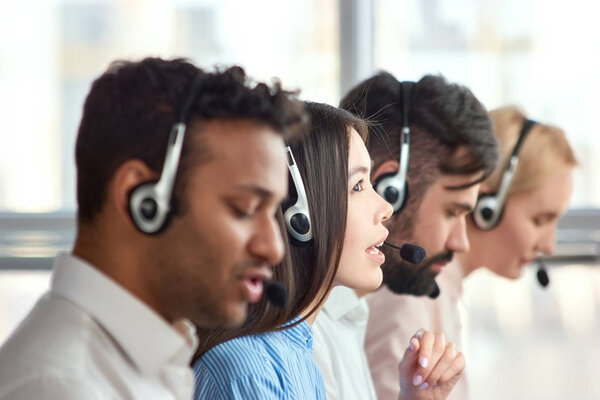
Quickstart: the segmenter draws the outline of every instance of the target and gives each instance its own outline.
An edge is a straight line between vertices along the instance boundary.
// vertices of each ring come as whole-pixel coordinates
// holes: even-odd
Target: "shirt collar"
[[[313,335],[311,326],[305,321],[304,321],[290,328],[282,329],[281,332],[288,340],[300,347],[308,349],[312,351],[313,345]],[[284,326],[293,324],[302,317],[298,316],[291,321],[284,325]]]
[[[355,321],[361,321],[368,318],[368,306],[365,299],[359,298],[353,290],[347,287],[339,286],[332,289],[327,300],[324,305],[322,311],[334,320],[345,318]]]
[[[114,339],[143,374],[156,375],[167,364],[183,365],[189,363],[197,345],[194,326],[188,320],[180,320],[171,325],[140,300],[96,268],[74,255],[64,253],[58,255],[54,264],[50,291],[73,303],[92,316]]]

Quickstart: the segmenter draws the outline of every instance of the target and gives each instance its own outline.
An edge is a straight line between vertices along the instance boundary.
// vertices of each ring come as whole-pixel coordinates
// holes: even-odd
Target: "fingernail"
[[[424,390],[428,388],[429,386],[430,385],[426,382],[424,383],[420,386],[420,390]]]
[[[419,363],[422,368],[426,368],[428,364],[428,358],[426,357],[422,357],[419,362]]]
[[[417,339],[413,338],[412,337],[409,344],[410,350],[414,350],[416,347],[416,345]]]
[[[413,336],[420,339],[423,335],[424,334],[424,330],[423,329],[419,329]]]
[[[421,377],[423,376],[417,375],[413,378],[412,384],[413,383],[414,386],[419,386],[422,382],[423,378]]]

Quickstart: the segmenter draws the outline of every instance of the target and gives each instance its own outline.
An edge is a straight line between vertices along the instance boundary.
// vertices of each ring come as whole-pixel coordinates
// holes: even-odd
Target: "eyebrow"
[[[250,192],[258,196],[259,197],[267,199],[273,197],[273,193],[271,191],[264,188],[258,185],[254,184],[239,184],[234,187],[234,188],[239,191]]]
[[[360,166],[356,166],[350,169],[348,173],[348,178],[350,178],[357,173],[361,172],[367,174],[368,174],[369,170],[369,168],[362,165],[358,165]]]
[[[452,202],[448,204],[453,207],[455,207],[461,209],[467,213],[471,213],[473,211],[473,207],[472,205],[468,203]]]

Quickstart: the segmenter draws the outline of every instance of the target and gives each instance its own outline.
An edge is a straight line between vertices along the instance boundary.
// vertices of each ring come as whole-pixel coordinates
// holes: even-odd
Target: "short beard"
[[[435,279],[437,273],[430,268],[434,263],[451,261],[453,257],[453,251],[447,250],[428,258],[418,265],[412,264],[402,260],[397,254],[390,255],[390,263],[386,262],[382,268],[384,284],[393,292],[397,294],[408,294],[418,296],[432,295],[436,290],[437,286]]]

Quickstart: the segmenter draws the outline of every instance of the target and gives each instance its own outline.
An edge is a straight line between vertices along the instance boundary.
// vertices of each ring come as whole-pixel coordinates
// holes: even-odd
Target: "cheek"
[[[502,240],[506,242],[508,249],[514,257],[523,257],[529,246],[530,240],[531,242],[532,232],[528,223],[524,220],[513,220],[504,227]]]
[[[406,238],[425,248],[428,256],[433,255],[441,251],[445,248],[445,243],[450,231],[450,225],[448,220],[441,216],[431,213],[424,216],[420,215],[415,222],[412,238]]]
[[[527,250],[528,244],[526,231],[522,224],[512,224],[505,224],[498,227],[494,235],[490,238],[491,242],[489,248],[491,252],[490,256],[492,259],[490,263],[490,269],[503,276],[511,278],[517,278],[520,274],[521,259],[527,256]]]
[[[340,274],[347,274],[354,270],[360,256],[360,252],[364,251],[363,246],[361,243],[361,220],[355,216],[349,215],[346,222],[346,230],[342,247],[340,263],[338,270]]]
[[[358,245],[362,231],[364,231],[366,221],[358,206],[349,201],[347,214],[346,221],[346,229],[344,237],[343,250],[345,253],[349,248],[350,250]]]
[[[227,274],[234,265],[244,258],[244,252],[247,241],[245,229],[221,209],[213,209],[210,213],[199,212],[194,215],[186,216],[185,233],[181,235],[182,243],[181,252],[195,258],[194,264],[204,264],[202,273],[209,275]],[[218,268],[214,268],[214,264],[220,264]],[[208,266],[213,264],[213,267]]]

